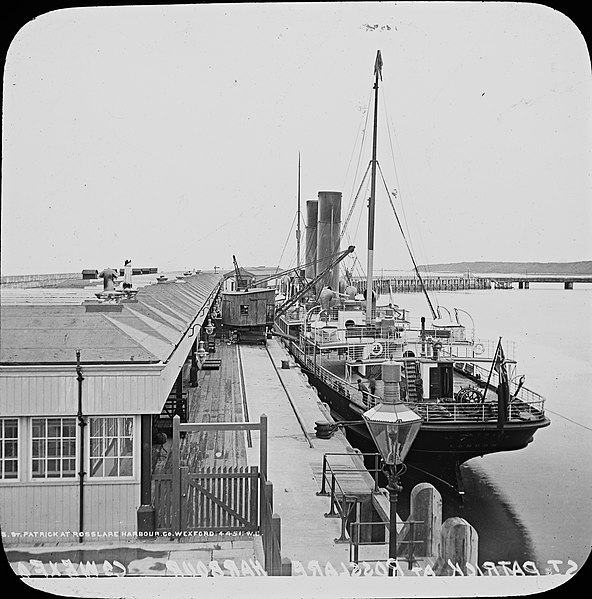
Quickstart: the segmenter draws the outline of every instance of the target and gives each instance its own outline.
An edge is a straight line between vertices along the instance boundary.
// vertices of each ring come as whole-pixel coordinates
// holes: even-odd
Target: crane
[[[243,278],[238,265],[235,255],[233,255],[233,261],[235,272],[236,286],[236,290],[247,289],[247,285]]]
[[[288,310],[292,306],[312,288],[320,280],[325,276],[325,274],[338,264],[347,256],[355,250],[355,246],[349,246],[347,249],[339,253],[322,272],[304,286],[301,290],[278,307],[275,312],[275,317],[279,316]]]

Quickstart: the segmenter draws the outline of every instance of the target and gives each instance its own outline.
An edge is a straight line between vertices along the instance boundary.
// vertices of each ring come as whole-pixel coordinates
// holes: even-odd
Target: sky
[[[418,264],[463,261],[575,261],[592,259],[592,80],[586,39],[569,17],[545,5],[504,2],[352,3],[102,6],[58,9],[26,22],[12,39],[5,59],[3,87],[2,206],[0,262],[3,275],[66,272],[122,266],[126,258],[136,266],[165,270],[231,268],[233,254],[241,266],[294,266],[296,262],[296,219],[300,176],[301,225],[304,245],[305,203],[324,189],[343,192],[342,222],[352,209],[342,246],[355,245],[359,262],[365,265],[367,181],[361,183],[370,159],[371,99],[376,51],[380,49],[383,61],[379,101],[378,160],[383,177],[378,178],[374,269],[409,269],[412,264],[391,205],[391,200]]]

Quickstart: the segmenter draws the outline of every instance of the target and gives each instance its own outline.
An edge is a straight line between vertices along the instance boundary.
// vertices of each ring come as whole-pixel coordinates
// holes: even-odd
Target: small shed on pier
[[[266,329],[273,327],[275,308],[275,289],[261,288],[254,288],[244,291],[222,292],[222,325],[227,329],[237,332],[239,339],[261,342],[265,340]]]

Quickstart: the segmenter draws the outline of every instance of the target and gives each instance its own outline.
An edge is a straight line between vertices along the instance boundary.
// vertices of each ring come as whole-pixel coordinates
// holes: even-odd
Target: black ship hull
[[[472,458],[498,452],[519,450],[527,446],[533,439],[536,430],[550,424],[550,420],[546,418],[539,421],[516,423],[506,423],[501,428],[496,421],[480,422],[444,422],[428,423],[424,422],[406,459],[410,478],[417,482],[430,482],[444,492],[451,491],[462,494],[462,482],[460,478],[459,466]],[[310,384],[316,389],[320,399],[329,406],[331,414],[336,422],[358,422],[362,420],[362,415],[366,409],[354,402],[325,382],[297,359]],[[377,452],[376,448],[365,423],[347,425],[346,431],[349,441],[363,452]]]

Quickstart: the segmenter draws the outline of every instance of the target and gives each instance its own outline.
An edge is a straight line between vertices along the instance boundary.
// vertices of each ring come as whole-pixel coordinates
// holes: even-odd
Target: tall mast
[[[371,169],[371,192],[368,207],[368,245],[367,268],[366,303],[366,325],[370,324],[372,320],[373,273],[374,234],[375,214],[376,169],[377,165],[377,133],[378,111],[378,98],[379,76],[382,80],[381,70],[383,65],[380,50],[377,51],[374,70],[375,80],[373,88],[375,92],[374,105],[373,134]]]
[[[300,245],[301,233],[300,226],[301,214],[300,181],[300,153],[299,151],[298,170],[298,193],[297,216],[296,242],[297,248],[297,253],[296,264],[299,269],[300,266]]]

